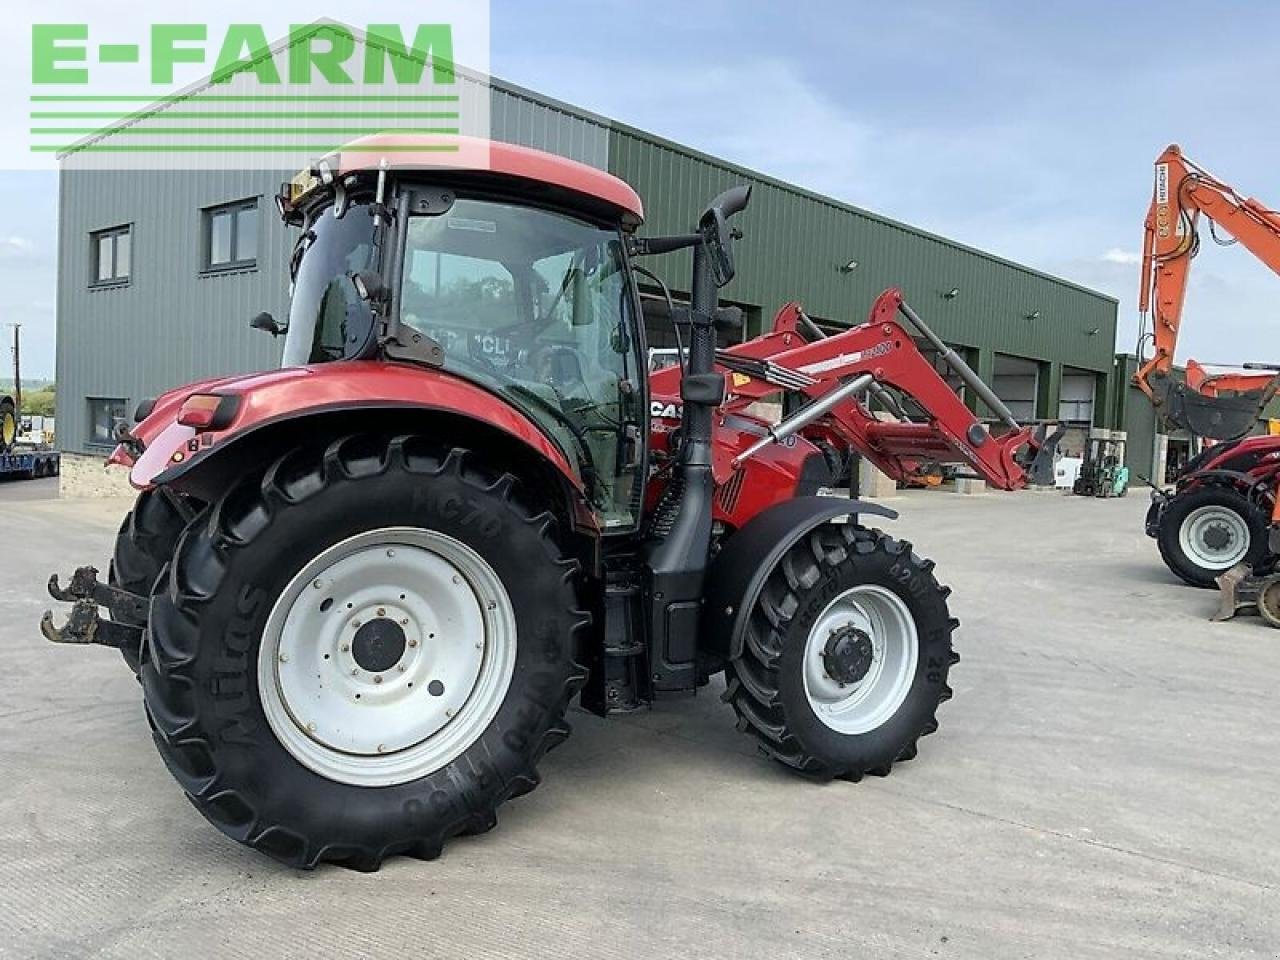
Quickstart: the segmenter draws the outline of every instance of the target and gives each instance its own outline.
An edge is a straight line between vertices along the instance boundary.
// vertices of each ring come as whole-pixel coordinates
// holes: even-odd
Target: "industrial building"
[[[753,204],[739,222],[747,237],[739,247],[739,273],[721,297],[744,308],[748,335],[757,331],[785,301],[799,299],[818,322],[836,326],[859,323],[884,288],[895,285],[943,337],[960,350],[1020,418],[1066,419],[1081,427],[1106,423],[1118,397],[1114,349],[1117,302],[1109,296],[755,172],[501,81],[492,80],[490,119],[493,138],[548,150],[609,171],[633,185],[645,201],[648,233],[685,231],[711,196],[733,183],[753,183]],[[271,197],[294,171],[83,171],[66,164],[60,177],[58,323],[59,444],[66,452],[101,455],[111,448],[113,423],[128,416],[137,402],[170,386],[205,377],[271,368],[279,363],[280,342],[249,328],[248,319],[262,310],[287,316],[287,260],[295,237],[276,217]],[[651,264],[677,294],[688,286],[688,257],[656,258]],[[652,340],[665,346],[666,330],[655,329]]]

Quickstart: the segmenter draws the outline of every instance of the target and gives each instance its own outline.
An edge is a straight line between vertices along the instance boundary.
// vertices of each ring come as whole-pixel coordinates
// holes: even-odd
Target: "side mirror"
[[[751,189],[749,185],[732,188],[720,194],[703,214],[699,222],[699,232],[706,250],[717,287],[723,287],[736,275],[733,254],[733,240],[740,235],[737,231],[730,231],[727,225],[728,219],[745,209],[749,202]]]
[[[270,333],[274,338],[286,333],[288,325],[280,325],[270,312],[261,312],[252,318],[249,323],[250,328]]]

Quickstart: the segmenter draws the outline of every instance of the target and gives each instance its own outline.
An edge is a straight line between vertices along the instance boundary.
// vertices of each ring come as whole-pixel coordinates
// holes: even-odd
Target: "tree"
[[[56,394],[52,387],[47,387],[36,391],[25,392],[23,396],[23,414],[28,415],[48,417],[55,417],[56,401]]]

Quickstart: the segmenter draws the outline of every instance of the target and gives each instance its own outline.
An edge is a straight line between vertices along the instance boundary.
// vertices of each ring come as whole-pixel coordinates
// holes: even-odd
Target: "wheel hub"
[[[1179,545],[1184,555],[1197,565],[1208,570],[1224,571],[1228,569],[1248,556],[1251,541],[1248,523],[1240,513],[1226,506],[1211,504],[1192,510],[1183,520],[1178,532]]]
[[[376,617],[358,627],[351,644],[351,654],[359,668],[374,673],[380,673],[393,667],[404,657],[407,639],[403,630],[395,621],[382,617]]]
[[[866,632],[850,624],[831,632],[822,653],[823,664],[827,675],[841,685],[856,684],[866,676],[874,661],[875,654],[872,637]]]
[[[902,598],[886,587],[875,584],[863,584],[848,589],[831,601],[814,622],[805,645],[803,682],[809,705],[820,722],[841,734],[859,734],[876,728],[889,719],[904,701],[912,685],[918,662],[918,639],[914,618]]]
[[[1219,523],[1215,523],[1208,526],[1204,531],[1202,538],[1205,545],[1210,549],[1216,552],[1221,551],[1230,544],[1232,537],[1230,530],[1224,525]]]
[[[277,739],[300,763],[333,780],[370,786],[398,783],[424,776],[447,764],[481,735],[501,705],[514,668],[516,633],[514,609],[500,578],[488,563],[465,544],[437,532],[401,527],[369,531],[332,546],[303,567],[285,589],[269,616],[259,654],[259,685],[264,711]]]

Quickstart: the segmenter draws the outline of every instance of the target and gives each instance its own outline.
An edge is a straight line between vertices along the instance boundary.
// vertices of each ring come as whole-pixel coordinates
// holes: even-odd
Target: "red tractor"
[[[226,835],[292,865],[375,869],[391,854],[435,858],[449,837],[491,829],[498,805],[538,784],[537,761],[570,733],[564,716],[572,698],[599,715],[631,710],[666,696],[691,694],[722,671],[739,726],[771,757],[811,778],[857,780],[914,757],[949,689],[954,620],[931,561],[860,519],[896,515],[881,505],[816,494],[855,453],[898,478],[929,462],[957,463],[1005,490],[1025,482],[1014,456],[1030,435],[893,290],[879,298],[867,324],[825,338],[792,303],[762,337],[718,351],[717,332],[740,325],[739,312],[718,306],[717,290],[734,275],[732,218],[748,205],[748,187],[721,193],[687,235],[641,238],[642,203],[628,185],[603,172],[540,152],[494,142],[483,162],[413,150],[413,141],[371,138],[328,157],[281,190],[280,212],[302,231],[292,258],[292,304],[286,324],[261,314],[252,325],[285,338],[282,370],[188,385],[142,404],[115,454],[142,493],[118,537],[108,584],[89,566],[51,593],[74,604],[67,624],[41,623],[49,640],[117,646],[139,675],[156,746],[195,807]],[[637,258],[691,249],[692,302],[665,304],[682,342],[679,364],[648,377]],[[977,420],[921,355],[914,338],[927,338],[1009,427],[998,437]],[[782,420],[756,416],[754,402],[781,396]]]
[[[1275,526],[1277,484],[1280,480],[1280,437],[1259,435],[1224,441],[1205,448],[1179,471],[1172,490],[1154,489],[1146,520],[1146,533],[1157,541],[1161,555],[1169,569],[1190,585],[1211,588],[1229,571],[1246,564],[1249,572],[1268,577],[1274,572],[1280,548],[1280,529]],[[1236,583],[1227,584],[1229,598]]]

